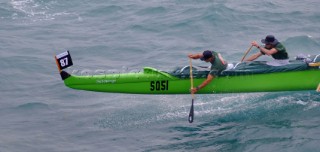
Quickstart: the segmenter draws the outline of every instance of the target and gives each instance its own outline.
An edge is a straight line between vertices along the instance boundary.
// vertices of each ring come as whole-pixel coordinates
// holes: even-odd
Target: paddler
[[[252,46],[254,46],[259,49],[259,52],[249,57],[246,61],[251,61],[255,60],[261,56],[264,55],[272,56],[275,60],[270,62],[267,62],[268,65],[277,66],[279,66],[289,64],[289,59],[288,54],[284,45],[277,40],[273,35],[267,35],[266,38],[261,40],[262,43],[266,45],[264,47],[259,45],[256,41],[251,42]]]
[[[188,57],[192,59],[199,59],[203,61],[211,63],[211,69],[208,75],[206,80],[201,83],[200,85],[195,88],[191,88],[193,89],[189,90],[193,93],[195,93],[206,86],[207,85],[216,77],[217,77],[219,73],[227,68],[227,63],[222,57],[220,54],[214,51],[208,50],[207,50],[202,53],[194,54],[189,54]]]

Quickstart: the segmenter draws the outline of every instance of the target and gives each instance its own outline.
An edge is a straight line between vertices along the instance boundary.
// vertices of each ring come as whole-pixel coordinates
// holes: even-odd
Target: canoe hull
[[[64,80],[65,85],[73,89],[93,91],[102,92],[121,93],[144,94],[189,94],[190,84],[190,79],[186,78],[177,78],[167,73],[158,71],[153,69],[138,73],[116,74],[105,75],[85,76],[77,76],[71,75]],[[310,70],[283,72],[263,74],[241,75],[217,77],[208,85],[204,88],[198,91],[197,93],[202,94],[229,93],[261,92],[291,91],[306,90],[315,90],[320,82],[320,69],[308,69]],[[206,78],[194,78],[194,85],[196,86],[201,84]]]

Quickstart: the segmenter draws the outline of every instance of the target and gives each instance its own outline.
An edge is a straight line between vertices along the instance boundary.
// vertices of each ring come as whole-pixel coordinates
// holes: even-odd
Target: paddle
[[[319,67],[320,66],[320,62],[315,62],[317,63],[309,63],[308,65],[311,67]],[[316,90],[318,92],[320,92],[320,83],[319,83]]]
[[[245,53],[241,61],[242,63],[243,61],[248,53],[249,53],[253,46],[252,44],[250,47]]]
[[[194,93],[191,92],[192,98],[192,102],[190,110],[188,119],[189,123],[192,123],[194,118]],[[190,61],[189,59],[190,65],[190,77],[191,85],[191,89],[193,89],[193,82],[192,67],[192,59],[190,58],[189,57]]]
[[[320,66],[320,62],[316,62],[314,63],[309,63],[308,65],[312,67],[315,67]]]

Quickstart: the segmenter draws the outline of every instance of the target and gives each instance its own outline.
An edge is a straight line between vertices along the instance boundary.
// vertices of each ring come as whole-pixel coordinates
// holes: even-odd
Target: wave
[[[11,0],[9,4],[10,4],[13,9],[9,11],[13,12],[12,19],[17,20],[22,20],[21,22],[31,21],[33,22],[42,21],[53,20],[60,16],[70,16],[74,17],[75,16],[80,20],[81,20],[80,16],[78,14],[66,11],[63,7],[60,7],[60,3],[56,1],[48,0],[49,1],[39,0]]]
[[[318,40],[311,36],[307,35],[304,35],[300,36],[296,36],[290,37],[283,42],[283,43],[289,52],[293,52],[295,54],[309,54],[313,55],[315,54],[319,54],[320,43]]]
[[[205,128],[213,125],[214,124],[237,123],[254,122],[256,123],[278,119],[279,117],[286,116],[295,117],[297,111],[303,111],[305,114],[320,106],[320,96],[314,91],[300,92],[267,93],[234,94],[208,95],[198,96],[195,101],[195,124],[197,124],[196,128]],[[190,106],[190,102],[186,103],[185,101],[189,101],[183,96],[178,96],[174,98],[162,96],[158,99],[163,101],[157,104],[140,105],[134,108],[130,107],[118,111],[105,114],[93,123],[100,128],[144,128],[150,125],[154,125],[163,123],[174,122],[183,120],[187,123],[187,118]],[[274,127],[283,125],[282,122],[275,121]]]
[[[30,102],[32,103],[27,103],[17,106],[16,109],[23,110],[33,110],[46,109],[50,109],[48,104],[43,103],[39,102]]]
[[[314,91],[294,92],[251,94],[239,94],[219,97],[217,101],[213,102],[212,100],[208,102],[204,101],[200,101],[208,104],[215,105],[211,112],[198,116],[205,111],[200,109],[202,108],[196,110],[201,111],[195,116],[195,120],[193,124],[187,125],[187,120],[184,124],[175,122],[174,126],[165,129],[169,130],[163,134],[169,134],[174,133],[167,143],[163,143],[147,147],[150,151],[180,149],[196,149],[202,151],[215,149],[218,151],[239,151],[239,149],[246,148],[246,146],[251,146],[264,145],[268,143],[271,144],[275,142],[292,142],[292,138],[288,137],[284,134],[278,135],[277,131],[284,129],[283,131],[290,131],[297,129],[303,129],[318,128],[316,123],[304,124],[306,122],[319,114],[320,98],[318,94]]]
[[[104,16],[114,14],[116,13],[124,10],[123,7],[115,5],[107,5],[109,6],[105,6],[93,7],[93,9],[86,12],[86,16],[96,16],[94,17],[100,16]]]
[[[140,10],[137,12],[135,13],[138,15],[146,15],[150,16],[148,15],[152,16],[158,14],[162,14],[167,12],[167,11],[166,7],[158,6],[154,7],[150,7],[144,8]]]
[[[9,5],[5,4],[7,3],[1,3],[0,1],[0,18],[2,18],[2,19],[10,17],[13,13],[9,10],[11,10]]]
[[[319,95],[314,91],[307,92],[301,91],[303,92],[291,92],[269,93],[257,95],[252,95],[251,98],[242,101],[238,98],[233,104],[232,106],[227,106],[226,109],[218,113],[214,116],[207,115],[203,117],[206,120],[210,120],[218,123],[237,122],[245,122],[249,121],[257,122],[266,121],[272,119],[276,119],[284,115],[290,115],[292,116],[297,115],[296,111],[307,111],[320,106],[319,99]],[[230,111],[227,110],[230,109]]]

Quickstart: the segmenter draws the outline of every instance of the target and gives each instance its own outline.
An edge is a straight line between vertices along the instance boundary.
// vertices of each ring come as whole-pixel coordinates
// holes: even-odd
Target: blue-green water
[[[1,0],[0,5],[0,123],[0,152],[38,152],[121,151],[230,151],[318,151],[320,139],[320,95],[314,91],[267,93],[200,95],[196,95],[195,106],[195,122],[189,125],[187,118],[191,102],[191,95],[134,95],[90,92],[73,90],[65,87],[59,76],[53,56],[66,50],[70,50],[74,61],[73,69],[84,70],[138,70],[145,66],[150,66],[164,70],[188,64],[187,54],[208,49],[218,50],[230,62],[239,61],[253,40],[257,41],[269,34],[273,34],[286,45],[291,58],[299,54],[319,54],[320,42],[320,17],[319,2],[315,0],[266,1],[198,0],[149,0],[128,0],[124,1],[84,0]],[[259,60],[270,60],[267,56]],[[205,64],[194,60],[194,64]],[[251,54],[257,51],[252,49]]]

